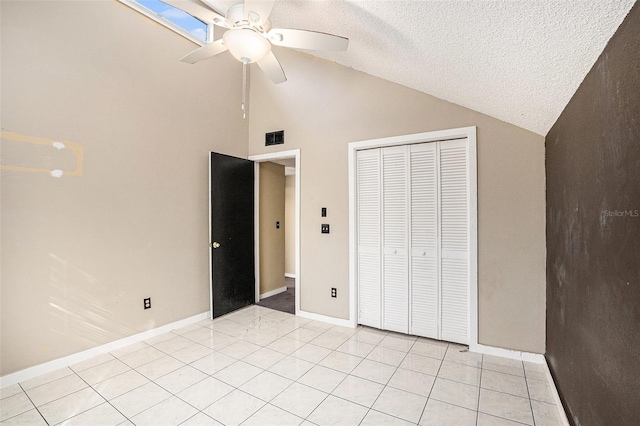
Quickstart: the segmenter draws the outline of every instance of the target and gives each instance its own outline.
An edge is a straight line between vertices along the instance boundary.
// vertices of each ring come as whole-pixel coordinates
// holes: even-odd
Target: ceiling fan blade
[[[213,10],[202,6],[196,3],[186,0],[163,0],[163,2],[168,4],[187,13],[204,22],[209,22],[226,27],[230,27],[226,18]]]
[[[262,26],[268,19],[275,2],[275,0],[244,0],[243,10],[244,18],[253,24],[257,26]]]
[[[282,29],[276,28],[269,31],[267,35],[270,42],[275,45],[293,48],[297,48],[315,50],[323,50],[344,51],[348,48],[349,39],[347,38],[325,33],[305,30],[289,29]]]
[[[223,44],[223,39],[220,39],[212,43],[207,44],[193,51],[181,58],[181,61],[192,64],[216,55],[225,51],[229,48]]]
[[[266,75],[276,84],[282,83],[287,80],[284,72],[278,60],[271,50],[264,58],[257,62],[257,64]]]

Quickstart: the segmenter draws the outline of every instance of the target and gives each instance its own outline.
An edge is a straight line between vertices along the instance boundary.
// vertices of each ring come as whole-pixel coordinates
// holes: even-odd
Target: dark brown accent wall
[[[546,137],[547,221],[547,295],[546,356],[568,416],[574,425],[640,425],[640,3],[636,3]]]

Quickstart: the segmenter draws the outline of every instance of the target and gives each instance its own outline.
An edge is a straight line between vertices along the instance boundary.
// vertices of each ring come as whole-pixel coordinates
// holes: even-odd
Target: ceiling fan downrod
[[[247,66],[247,62],[243,61],[243,72],[242,93],[242,97],[241,106],[243,117],[244,120],[246,117],[245,100],[246,102],[246,84]]]

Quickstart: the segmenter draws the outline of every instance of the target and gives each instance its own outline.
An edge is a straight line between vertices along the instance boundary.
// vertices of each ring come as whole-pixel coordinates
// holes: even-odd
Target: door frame
[[[406,135],[353,142],[348,144],[349,201],[349,293],[351,302],[349,308],[349,321],[352,327],[356,327],[358,323],[357,314],[358,310],[357,289],[357,270],[356,255],[357,251],[356,224],[356,159],[357,151],[367,149],[467,138],[468,142],[468,170],[469,206],[468,239],[470,260],[469,267],[469,278],[470,282],[468,319],[469,327],[469,349],[473,351],[478,347],[478,315],[477,232],[477,130],[476,126],[460,128]]]
[[[254,208],[255,234],[254,238],[255,264],[255,300],[257,304],[260,300],[260,261],[259,252],[260,248],[259,227],[259,221],[260,217],[259,208],[259,163],[287,159],[295,159],[295,208],[295,276],[295,315],[298,315],[300,308],[300,284],[301,280],[300,269],[300,182],[300,149],[289,150],[255,155],[251,155],[247,158],[254,162],[254,183],[255,187],[254,194]]]

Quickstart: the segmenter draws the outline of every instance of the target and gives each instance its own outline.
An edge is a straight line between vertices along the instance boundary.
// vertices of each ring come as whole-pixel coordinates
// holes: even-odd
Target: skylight
[[[209,40],[210,24],[205,23],[183,11],[163,2],[159,0],[118,0],[121,2],[142,13],[181,35],[201,45]]]

